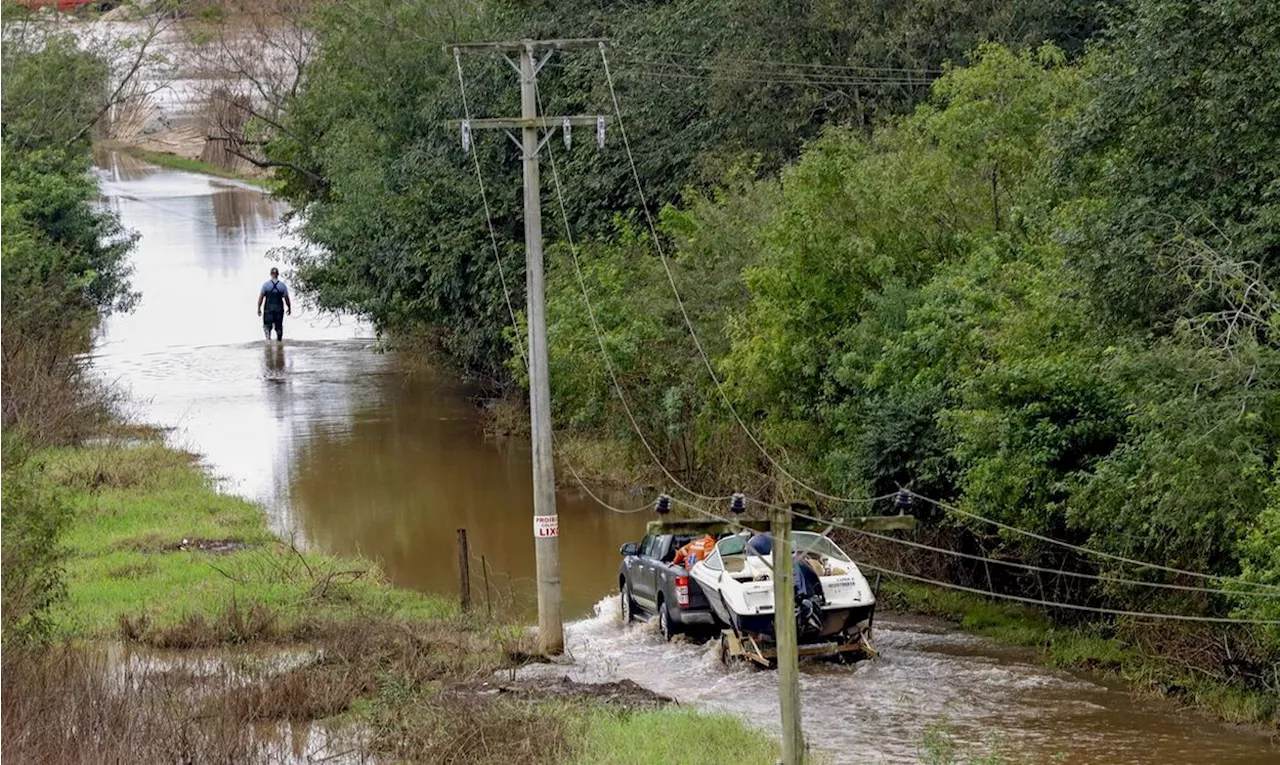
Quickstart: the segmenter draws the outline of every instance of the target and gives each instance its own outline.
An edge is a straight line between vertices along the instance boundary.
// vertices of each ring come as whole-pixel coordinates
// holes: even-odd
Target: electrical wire
[[[643,62],[626,67],[628,76],[656,79],[677,79],[770,85],[787,84],[838,88],[842,87],[899,86],[924,87],[932,84],[932,80],[914,78],[865,76],[859,77],[820,78],[799,73],[777,72],[754,72],[748,75],[737,75],[720,70],[707,70],[702,73],[692,73],[686,65],[661,62]],[[571,65],[548,63],[547,67],[558,69],[569,69]]]
[[[655,247],[671,287],[687,329],[718,392],[734,419],[756,448],[783,476],[816,496],[835,502],[854,504],[867,504],[867,499],[840,497],[816,489],[795,476],[779,463],[763,446],[742,419],[721,384],[694,328],[676,283],[649,208],[631,148],[609,66],[605,46],[601,43],[600,50],[603,66],[620,131],[645,218],[654,240]]]
[[[496,235],[478,156],[478,152],[473,145],[471,152],[489,235],[500,282],[512,324],[522,363],[528,368],[529,364],[528,354],[520,334],[520,327],[503,267]],[[612,512],[620,514],[631,514],[648,509],[648,505],[633,509],[618,508],[602,499],[587,485],[571,462],[565,457],[563,449],[559,449],[561,459],[584,492],[599,505]],[[460,54],[455,50],[454,57],[463,105],[464,116],[469,122],[471,118],[461,63]],[[554,445],[558,446],[558,441],[553,430],[552,436]]]
[[[1059,608],[1128,617],[1207,623],[1251,625],[1280,625],[1280,620],[1259,620],[1228,617],[1217,617],[1135,611],[1067,603],[1000,593],[904,573],[887,567],[866,563],[855,563],[858,567],[944,588],[1050,608]],[[689,503],[680,503],[685,506],[714,519],[744,528],[739,524]]]
[[[897,576],[919,582],[980,595],[1015,601],[1048,608],[1060,608],[1119,616],[1192,622],[1265,626],[1280,625],[1280,620],[1258,620],[1228,617],[1217,617],[1135,611],[1057,602],[989,591],[935,580],[905,573],[871,564],[857,564],[861,568],[865,568],[892,576]]]
[[[819,497],[841,503],[867,503],[875,500],[841,497],[823,492],[809,485],[785,469],[763,446],[747,426],[728,397],[697,335],[677,286],[646,199],[626,130],[609,65],[605,46],[601,43],[600,50],[602,62],[619,127],[647,224],[654,239],[656,249],[689,333],[720,396],[734,419],[762,455],[789,480]],[[954,508],[956,512],[1000,525],[1004,528],[1087,553],[1123,561],[1133,565],[1156,568],[1174,573],[1224,582],[1228,578],[1138,561],[1095,551],[1021,530]],[[1240,583],[1270,589],[1280,589],[1272,586],[1255,583]],[[912,492],[912,495],[943,506],[939,503]]]
[[[1280,593],[1256,593],[1244,590],[1227,589],[1154,582],[1055,569],[961,552],[882,534],[843,523],[838,519],[831,519],[792,510],[792,514],[797,517],[853,532],[864,536],[905,546],[951,556],[1026,570],[1113,583],[1154,588],[1196,592],[1228,596],[1243,596],[1280,597]],[[749,502],[771,509],[786,509],[779,505],[748,497]],[[897,496],[896,492],[871,499],[877,502]]]
[[[724,81],[755,82],[790,82],[798,84],[841,85],[851,86],[884,84],[895,85],[932,85],[933,79],[918,77],[880,75],[846,76],[821,76],[795,72],[762,70],[756,69],[742,72],[716,67],[708,67],[661,61],[635,61],[626,69],[629,74],[641,73],[656,76],[665,75]]]
[[[880,498],[860,499],[840,498],[840,496],[830,495],[805,484],[780,465],[763,447],[748,428],[735,409],[725,393],[721,384],[699,340],[685,307],[684,301],[681,297],[666,258],[666,254],[662,250],[662,245],[655,225],[649,211],[643,187],[640,182],[639,171],[636,167],[630,144],[622,118],[621,107],[618,103],[616,90],[614,90],[612,74],[609,70],[603,44],[600,48],[606,78],[607,76],[614,108],[622,135],[627,154],[627,158],[631,165],[632,175],[635,179],[637,191],[640,195],[645,214],[645,218],[649,225],[650,231],[654,236],[654,243],[658,250],[660,259],[663,263],[663,267],[676,298],[686,325],[704,363],[719,393],[742,429],[760,451],[782,474],[802,487],[825,499],[847,503],[871,503],[878,500],[887,499],[889,495],[885,495]],[[582,272],[576,246],[573,242],[571,228],[568,218],[567,206],[564,202],[563,189],[562,185],[559,181],[559,173],[553,151],[548,148],[548,154],[552,171],[552,175],[556,188],[558,204],[564,224],[564,230],[572,258],[575,271],[589,315],[594,334],[600,348],[600,352],[608,369],[609,376],[625,410],[632,427],[657,465],[672,483],[696,498],[711,501],[719,501],[730,499],[730,496],[711,496],[702,494],[690,489],[674,475],[660,460],[653,447],[645,437],[636,420],[635,415],[627,401],[625,393],[618,382],[616,373],[613,369],[612,363],[608,356],[608,352],[604,342],[603,336],[600,332],[599,322],[596,318],[594,308],[591,304],[589,291],[586,287],[586,282]],[[1057,574],[1061,576],[1071,576],[1096,581],[1102,581],[1136,586],[1169,588],[1173,590],[1203,592],[1219,595],[1248,595],[1248,593],[1236,590],[1218,590],[1214,588],[1179,585],[1170,585],[1170,583],[1154,582],[1146,582],[1135,580],[1126,580],[1126,578],[1102,576],[1098,574],[1090,574],[1079,572],[1068,572],[1021,563],[1011,562],[1007,560],[995,559],[980,555],[974,555],[955,550],[948,550],[907,540],[903,540],[854,527],[839,522],[807,515],[803,513],[796,513],[796,516],[811,519],[816,522],[831,523],[831,526],[840,528],[878,539],[889,541],[919,549],[927,550],[942,554],[958,556],[962,558],[976,560],[986,563],[992,563],[1032,571]],[[1056,601],[1039,600],[1021,596],[1000,594],[1000,592],[993,592],[971,587],[967,587],[948,582],[934,581],[924,577],[919,577],[870,564],[867,564],[867,568],[897,576],[938,586],[952,588],[956,590],[972,592],[976,594],[997,597],[1004,599],[1019,601],[1023,603],[1045,606],[1049,608],[1064,608],[1080,610],[1089,610],[1099,613],[1117,615],[1126,615],[1126,617],[1140,617],[1166,619],[1191,620],[1195,622],[1230,623],[1239,624],[1274,624],[1279,622],[1261,622],[1261,620],[1237,619],[1214,617],[1190,617],[1190,615],[1172,614],[1154,614],[1143,611],[1132,611],[1120,609],[1114,609],[1096,608],[1096,606],[1085,606],[1081,605],[1056,603]],[[1155,568],[1166,572],[1182,574],[1186,576],[1201,578],[1214,581],[1230,581],[1228,577],[1222,577],[1215,574],[1206,574],[1173,567],[1126,558],[1122,556],[1089,549],[1082,546],[1076,545],[1032,532],[1013,527],[1008,524],[999,522],[993,519],[980,516],[976,513],[972,513],[934,499],[909,491],[910,495],[947,510],[979,521],[990,523],[1005,530],[1046,542],[1064,547],[1084,554],[1100,556],[1121,562],[1148,568]],[[518,331],[518,322],[514,306],[511,300],[511,291],[508,287],[500,256],[497,239],[497,234],[494,230],[492,212],[489,207],[488,196],[485,191],[483,173],[481,173],[479,156],[472,152],[472,159],[475,165],[477,183],[479,183],[481,200],[484,206],[486,224],[488,224],[490,241],[493,247],[495,261],[498,267],[499,280],[502,285],[504,297],[507,303],[508,312],[511,313],[512,324]],[[643,507],[632,509],[625,509],[615,508],[594,493],[571,464],[566,462],[567,466],[575,479],[590,498],[594,500],[603,507],[618,513],[637,513],[650,508],[646,503]],[[470,109],[466,97],[466,87],[463,78],[460,56],[454,53],[454,62],[457,66],[458,78],[458,85],[462,91],[463,109],[467,119],[471,120]],[[745,528],[739,524],[717,515],[686,501],[675,498],[671,499],[677,503],[709,517],[715,518],[722,522],[730,523],[739,528]],[[524,345],[518,337],[517,330],[517,344],[520,345],[521,359],[527,364],[527,356]],[[767,503],[762,500],[750,499],[754,503],[769,507],[776,508],[781,506]],[[1257,582],[1238,582],[1244,585],[1270,587]],[[539,108],[541,111],[541,94],[539,90]]]
[[[697,336],[675,282],[650,213],[630,146],[605,52],[601,44],[602,60],[627,154],[644,212],[658,252],[686,325],[716,387],[738,424],[757,448],[784,476],[816,495],[836,502],[869,503],[885,499],[893,495],[864,499],[843,498],[819,491],[792,475],[767,452],[747,427],[728,398]],[[611,380],[632,427],[655,463],[672,483],[690,495],[705,501],[724,501],[732,496],[707,496],[690,488],[678,479],[662,462],[640,428],[614,370],[589,295],[573,239],[563,192],[553,151],[548,151],[558,202],[575,271],[595,336]],[[1144,581],[1052,569],[949,550],[884,535],[797,512],[799,516],[871,537],[947,555],[1028,570],[1122,584],[1239,596],[1248,592]],[[1206,574],[1132,559],[1086,548],[1005,524],[908,490],[910,495],[954,513],[992,524],[1003,529],[1083,553],[1126,563],[1209,580],[1230,581],[1228,577]],[[477,154],[472,152],[476,174],[501,284],[524,364],[528,364],[527,354],[518,334],[518,322],[505,276]],[[878,569],[892,574],[968,591],[1032,603],[1070,608],[1087,608],[1070,604],[1059,604],[952,585],[883,569]],[[570,462],[566,465],[586,494],[603,507],[617,513],[636,513],[648,509],[648,504],[634,509],[615,508],[592,491]],[[1191,617],[1165,614],[1152,617],[1230,623],[1259,623],[1210,617]],[[471,120],[459,55],[454,52],[465,116]],[[725,522],[730,522],[688,502],[673,498],[678,503]],[[1090,610],[1119,615],[1139,615],[1143,613],[1086,607]],[[1259,583],[1239,582],[1244,585],[1276,590],[1280,588]],[[748,498],[751,502],[767,507],[780,507],[760,500]],[[542,110],[541,94],[538,90],[538,109]]]
[[[1015,527],[962,509],[953,505],[906,490],[912,496],[952,513],[994,525],[1004,530],[1076,551],[1085,554],[1117,561],[1140,567],[1149,568],[1201,579],[1221,581],[1232,581],[1238,584],[1261,588],[1280,592],[1280,587],[1256,582],[1236,582],[1229,577],[1202,573],[1129,558],[1122,556],[1095,550]]]
[[[793,511],[794,516],[849,531],[868,537],[909,547],[961,558],[1042,573],[1127,585],[1232,596],[1258,594],[1245,591],[1146,581],[1056,569],[951,550],[882,534],[842,523],[837,519],[828,519]],[[1267,593],[1262,597],[1280,597],[1280,593]]]
[[[620,48],[619,51],[625,56],[639,58],[651,57],[655,55],[682,58],[692,58],[704,62],[715,62],[722,61],[762,67],[783,67],[806,68],[834,71],[896,72],[925,75],[932,74],[941,75],[947,71],[942,69],[864,66],[792,62],[774,60],[738,58],[717,55],[712,57],[699,54],[665,50]]]
[[[665,466],[642,431],[617,378],[592,304],[574,242],[554,153],[549,142],[547,150],[565,233],[575,272],[585,304],[592,329],[598,344],[607,371],[630,424],[653,461],[667,478],[676,486],[690,495],[705,501],[722,501],[730,499],[731,495],[716,497],[703,494],[685,485]],[[543,112],[541,94],[535,75],[535,88],[539,110]]]

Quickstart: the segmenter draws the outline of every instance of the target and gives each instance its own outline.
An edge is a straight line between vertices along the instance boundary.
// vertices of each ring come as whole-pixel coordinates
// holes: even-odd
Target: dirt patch
[[[164,551],[197,551],[221,554],[225,554],[241,550],[247,549],[249,545],[242,541],[230,539],[214,540],[195,538],[185,538],[180,542],[172,543],[161,548]]]
[[[113,545],[114,549],[147,553],[194,552],[204,552],[214,554],[227,554],[248,549],[251,545],[241,540],[228,538],[220,539],[208,539],[193,537],[185,537],[178,541],[172,541],[170,536],[152,532],[122,540]]]
[[[498,696],[517,699],[543,701],[553,700],[575,702],[590,701],[605,705],[632,708],[656,708],[678,703],[672,698],[652,691],[628,679],[605,683],[581,683],[565,677],[558,682],[548,682],[539,678],[499,684],[484,683],[474,689],[480,695]]]

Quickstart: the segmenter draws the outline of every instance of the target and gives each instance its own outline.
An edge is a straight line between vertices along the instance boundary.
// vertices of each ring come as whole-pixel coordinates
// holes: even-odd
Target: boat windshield
[[[792,537],[794,549],[801,552],[811,552],[834,559],[851,562],[850,558],[826,536],[814,532],[794,531]]]
[[[744,535],[733,535],[720,540],[716,547],[722,556],[738,555],[743,554],[748,537]]]

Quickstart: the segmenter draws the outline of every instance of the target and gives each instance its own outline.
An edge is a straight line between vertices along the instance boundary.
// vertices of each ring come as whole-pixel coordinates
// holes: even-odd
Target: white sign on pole
[[[534,534],[536,538],[558,537],[558,515],[547,515],[545,516],[534,516]]]

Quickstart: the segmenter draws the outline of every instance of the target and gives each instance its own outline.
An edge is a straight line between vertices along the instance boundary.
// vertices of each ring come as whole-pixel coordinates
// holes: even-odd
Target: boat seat
[[[817,576],[821,577],[829,575],[829,573],[819,558],[809,556],[805,556],[804,562]]]
[[[732,578],[739,581],[758,581],[768,576],[757,567],[750,565],[745,558],[736,556],[722,559],[724,563],[726,573]]]

